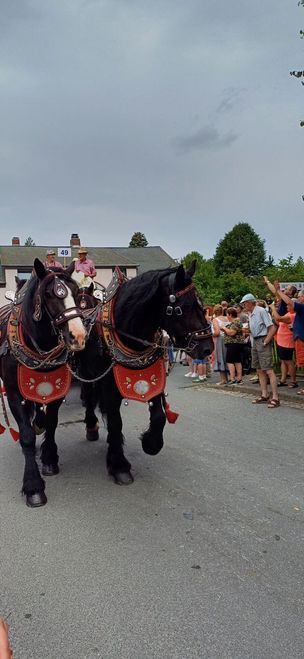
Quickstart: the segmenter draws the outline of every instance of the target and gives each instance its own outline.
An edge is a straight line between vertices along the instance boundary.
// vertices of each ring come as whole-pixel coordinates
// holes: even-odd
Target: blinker
[[[172,303],[176,302],[176,296],[174,294],[170,294],[169,297],[169,301]]]
[[[68,290],[64,283],[57,277],[55,275],[54,282],[54,295],[60,299],[63,299],[67,297],[68,293]]]

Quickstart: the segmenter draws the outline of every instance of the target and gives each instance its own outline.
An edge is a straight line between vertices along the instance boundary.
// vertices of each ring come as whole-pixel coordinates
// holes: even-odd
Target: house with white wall
[[[176,261],[159,246],[135,247],[106,247],[86,246],[88,250],[88,257],[94,261],[97,272],[95,281],[106,288],[111,280],[115,267],[118,266],[127,277],[131,278],[146,271],[176,266]],[[21,246],[19,237],[13,237],[11,245],[0,245],[0,306],[6,303],[5,294],[6,290],[15,290],[16,286],[15,277],[27,280],[31,275],[35,258],[45,261],[47,249],[53,248],[56,254],[55,259],[62,263],[63,267],[67,266],[73,259],[77,258],[80,241],[78,234],[72,234],[67,245],[57,245],[51,244],[39,246]],[[64,247],[70,256],[64,257],[60,255]]]

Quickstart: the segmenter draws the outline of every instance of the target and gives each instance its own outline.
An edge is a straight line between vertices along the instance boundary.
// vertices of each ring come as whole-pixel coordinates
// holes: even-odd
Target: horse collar
[[[64,342],[62,341],[54,348],[48,352],[38,353],[28,347],[25,342],[22,330],[21,319],[21,306],[19,305],[13,307],[8,322],[8,331],[7,333],[9,345],[12,353],[15,358],[19,363],[32,369],[39,369],[45,371],[53,369],[66,363],[68,355],[68,352]]]
[[[134,369],[143,369],[153,364],[159,359],[162,354],[162,348],[160,345],[160,335],[158,332],[155,338],[155,343],[142,351],[136,351],[126,346],[122,343],[115,327],[114,316],[114,311],[116,298],[112,297],[107,303],[102,306],[101,315],[101,321],[99,325],[104,343],[113,360],[118,364]]]

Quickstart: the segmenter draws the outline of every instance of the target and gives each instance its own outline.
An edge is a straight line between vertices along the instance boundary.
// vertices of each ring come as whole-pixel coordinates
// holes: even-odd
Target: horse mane
[[[122,320],[124,325],[132,328],[134,324],[134,320],[140,318],[145,321],[147,312],[147,304],[150,304],[150,312],[154,313],[153,301],[159,288],[161,280],[172,273],[177,272],[178,267],[147,271],[123,283],[119,290],[117,303],[115,309],[115,315],[118,326]]]

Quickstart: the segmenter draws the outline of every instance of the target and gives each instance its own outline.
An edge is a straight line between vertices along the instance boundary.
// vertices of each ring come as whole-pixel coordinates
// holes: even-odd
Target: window
[[[17,270],[17,277],[18,275],[19,279],[23,279],[27,280],[30,279],[30,278],[32,274],[32,269],[30,270],[20,268],[18,269]]]

